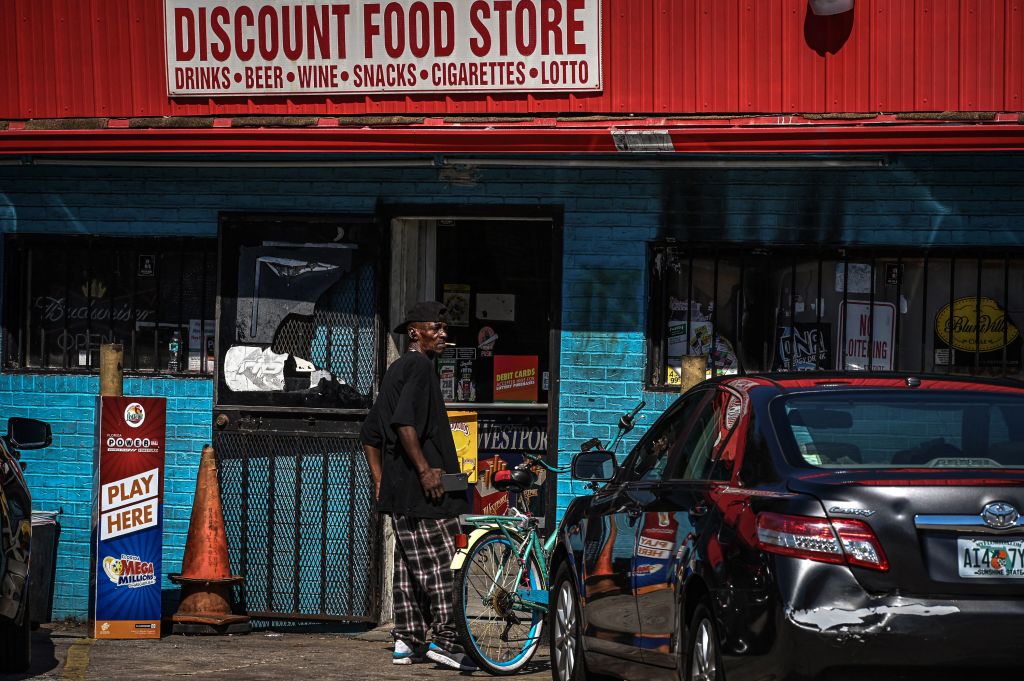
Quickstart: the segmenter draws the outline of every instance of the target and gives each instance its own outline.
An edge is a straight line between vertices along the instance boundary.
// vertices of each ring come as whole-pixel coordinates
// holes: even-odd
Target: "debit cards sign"
[[[95,496],[94,601],[90,619],[94,638],[158,638],[160,634],[161,599],[162,508],[166,422],[166,398],[100,397],[99,457],[94,488]]]

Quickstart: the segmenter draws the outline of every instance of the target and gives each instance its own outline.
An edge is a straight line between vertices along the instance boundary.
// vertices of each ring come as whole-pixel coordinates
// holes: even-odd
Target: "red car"
[[[935,376],[855,374],[729,376],[705,382],[684,395],[653,424],[619,468],[610,452],[590,451],[576,455],[575,478],[608,482],[595,493],[572,501],[560,525],[552,562],[551,643],[554,680],[571,681],[604,677],[735,681],[828,678],[877,679],[898,670],[926,670],[933,676],[955,670],[959,678],[982,678],[993,667],[1024,667],[1019,633],[1024,614],[1024,387],[1017,382]]]

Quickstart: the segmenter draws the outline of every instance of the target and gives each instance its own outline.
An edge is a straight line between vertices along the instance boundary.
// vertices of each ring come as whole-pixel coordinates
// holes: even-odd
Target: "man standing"
[[[393,516],[396,534],[394,587],[393,591],[396,639],[393,663],[406,664],[427,659],[462,671],[476,668],[458,643],[454,622],[453,576],[449,568],[455,549],[453,536],[460,531],[458,516],[467,511],[466,491],[445,493],[441,476],[460,472],[457,455],[433,360],[444,350],[446,338],[445,308],[440,302],[430,301],[415,304],[393,332],[408,335],[410,343],[406,352],[389,367],[383,379],[379,395],[362,428],[361,438],[378,494],[378,510]]]

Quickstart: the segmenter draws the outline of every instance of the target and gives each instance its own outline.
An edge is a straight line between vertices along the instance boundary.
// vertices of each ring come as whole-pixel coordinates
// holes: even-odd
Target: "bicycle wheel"
[[[516,604],[516,591],[544,589],[544,583],[539,564],[532,553],[520,577],[520,567],[515,546],[498,530],[482,536],[471,548],[462,568],[455,576],[455,596],[456,624],[466,650],[479,666],[494,675],[509,675],[520,669],[532,658],[540,642],[544,618],[542,612]]]

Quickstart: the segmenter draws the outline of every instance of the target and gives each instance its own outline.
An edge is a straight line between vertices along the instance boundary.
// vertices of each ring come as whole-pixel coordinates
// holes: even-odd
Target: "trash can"
[[[36,628],[39,624],[51,621],[54,590],[58,541],[60,530],[56,512],[40,511],[32,511],[32,536],[30,566],[30,585],[29,604],[32,627]]]

